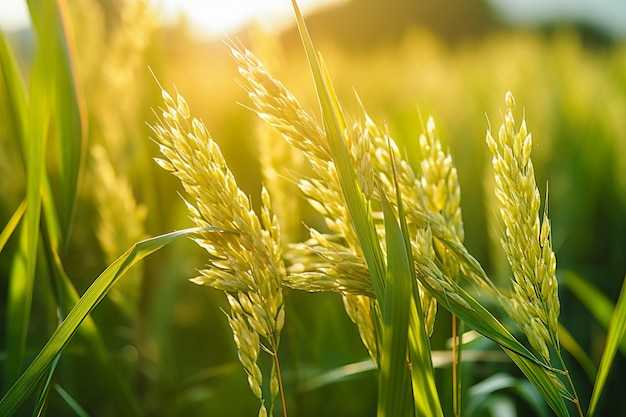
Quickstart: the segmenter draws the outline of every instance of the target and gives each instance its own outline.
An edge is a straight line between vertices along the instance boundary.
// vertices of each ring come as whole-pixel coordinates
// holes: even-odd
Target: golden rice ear
[[[152,128],[155,138],[164,157],[160,165],[179,178],[190,199],[186,203],[190,216],[197,225],[218,227],[221,233],[201,232],[194,240],[209,253],[208,267],[200,271],[201,275],[191,281],[201,285],[207,285],[226,292],[231,309],[228,320],[239,352],[239,359],[247,374],[250,388],[261,403],[259,414],[263,415],[267,413],[262,387],[265,379],[257,362],[262,340],[269,346],[268,351],[274,359],[269,379],[271,386],[281,385],[278,361],[278,350],[280,335],[285,319],[282,290],[282,282],[285,274],[278,222],[272,211],[269,193],[264,187],[261,194],[261,216],[256,214],[248,197],[238,186],[233,174],[229,169],[218,145],[213,141],[203,123],[192,117],[187,103],[179,93],[175,98],[163,90],[163,107],[160,112],[160,117]],[[269,399],[270,413],[277,393],[273,388]]]
[[[515,104],[513,95],[510,91],[504,96],[507,108],[496,140],[488,130],[487,134],[487,144],[493,156],[492,160],[495,182],[495,194],[499,203],[499,211],[503,227],[501,242],[514,276],[512,302],[504,301],[503,306],[525,333],[533,347],[542,355],[546,362],[550,363],[550,355],[547,345],[559,350],[558,333],[558,316],[560,307],[558,299],[558,285],[556,277],[556,258],[551,248],[550,227],[546,208],[541,222],[539,212],[541,203],[539,192],[535,181],[533,164],[531,158],[532,136],[528,133],[524,119],[516,129],[513,111]]]

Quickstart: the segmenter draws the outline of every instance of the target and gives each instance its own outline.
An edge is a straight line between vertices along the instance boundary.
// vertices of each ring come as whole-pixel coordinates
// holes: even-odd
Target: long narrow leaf
[[[368,204],[357,183],[356,177],[344,139],[344,121],[329,78],[325,69],[319,61],[300,11],[295,0],[291,0],[296,16],[297,24],[313,76],[318,99],[322,112],[324,126],[348,211],[366,261],[377,297],[380,301],[384,297],[385,275],[385,267],[382,254]]]
[[[4,87],[1,91],[5,91],[8,97],[4,101],[6,104],[6,112],[11,116],[7,122],[12,122],[14,126],[14,130],[18,136],[19,144],[22,147],[24,142],[27,119],[26,89],[15,58],[12,52],[8,46],[2,33],[0,30],[0,74]]]
[[[557,381],[556,376],[551,375],[551,371],[524,356],[505,348],[504,350],[528,379],[537,389],[551,409],[560,417],[569,417],[569,413],[559,389],[562,388]]]
[[[425,330],[424,317],[416,285],[411,302],[409,336],[409,349],[411,361],[411,378],[416,416],[432,416],[443,417],[443,413],[434,377],[434,366],[432,358],[432,353],[429,340]]]
[[[61,397],[69,406],[75,414],[79,417],[89,417],[89,415],[71,395],[58,384],[54,384],[54,388]]]
[[[121,375],[103,341],[99,330],[91,316],[87,316],[78,328],[76,336],[84,344],[87,354],[93,365],[93,374],[96,388],[109,387],[110,391],[109,400],[117,410],[124,410],[129,415],[140,415],[141,411],[136,398],[132,395],[127,381]],[[45,226],[43,235],[50,273],[50,277],[57,296],[56,304],[62,318],[66,317],[80,297],[64,268],[60,254],[60,238],[61,232],[49,182],[44,176],[42,194]]]
[[[18,207],[5,226],[0,233],[0,251],[1,253],[6,243],[13,233],[14,232],[23,216],[26,209],[26,201],[23,201]]]
[[[21,230],[20,246],[19,253],[14,256],[10,281],[7,314],[9,318],[7,326],[7,365],[5,375],[5,383],[8,387],[20,374],[24,361],[27,332],[30,320],[30,313],[39,239],[39,225],[41,213],[41,200],[40,193],[41,179],[44,174],[49,102],[50,95],[47,70],[46,52],[38,48],[35,54],[30,83],[30,100],[27,114],[23,116],[28,121],[23,132],[27,179],[26,199],[27,203],[25,222]]]
[[[429,279],[424,277],[423,273],[418,272],[417,277],[427,290],[436,298],[439,303],[449,311],[457,316],[471,328],[477,331],[498,344],[527,358],[541,365],[541,362],[524,345],[520,343],[496,317],[479,302],[454,281],[446,281],[453,288],[453,292],[449,292],[441,287],[436,287],[432,285]],[[436,267],[429,270],[434,271]]]
[[[410,415],[412,407],[409,372],[406,359],[408,345],[409,313],[411,305],[412,287],[412,268],[402,232],[391,206],[383,194],[382,201],[387,249],[387,274],[385,298],[381,304],[383,316],[382,339],[382,348],[379,377],[378,416],[401,416]]]
[[[77,82],[72,58],[74,54],[72,40],[68,33],[67,16],[67,7],[64,0],[29,0],[31,15],[38,37],[38,49],[45,50],[48,64],[48,79],[51,97],[50,115],[53,117],[59,162],[60,195],[59,208],[59,217],[63,238],[67,243],[71,231],[77,195],[81,165],[84,153],[83,143],[85,120],[83,102]]]
[[[36,231],[38,220],[37,208],[33,207],[27,210],[25,223],[21,226],[17,252],[13,258],[8,289],[7,306],[7,316],[11,318],[7,322],[6,335],[6,365],[3,377],[5,387],[14,382],[21,370],[24,356],[32,295],[32,282],[34,278],[35,260],[28,258],[29,254],[35,258],[36,248]],[[28,135],[27,128],[28,109],[26,98],[26,90],[15,58],[5,40],[4,36],[0,31],[0,74],[3,85],[2,90],[8,95],[3,102],[7,103],[6,111],[8,116],[6,122],[12,124],[16,136],[15,145],[20,147],[24,153],[30,167],[35,167],[41,155],[28,154],[27,139]],[[37,174],[29,176],[27,180],[28,196],[26,202],[22,203],[2,232],[2,248],[12,234],[29,203],[37,204]],[[28,235],[28,223],[34,231]]]
[[[0,401],[0,416],[12,415],[33,391],[54,360],[63,350],[87,315],[93,310],[106,295],[112,286],[135,264],[145,257],[164,246],[181,237],[203,230],[202,228],[191,228],[162,235],[138,242],[134,245],[107,268],[93,283],[86,291],[62,323],[53,334],[44,347],[17,381]],[[218,232],[220,229],[208,229]]]
[[[40,391],[37,402],[32,413],[33,417],[37,417],[45,414],[44,411],[47,405],[47,400],[52,382],[52,378],[60,357],[58,354],[53,361],[47,372],[46,377],[43,382]]]
[[[30,306],[32,298],[32,277],[28,279],[28,236],[26,223],[21,224],[18,244],[12,260],[7,298],[7,318],[5,340],[6,358],[4,376],[4,387],[10,386],[17,378],[21,372],[25,354],[26,338],[30,315]]]
[[[617,303],[609,325],[605,349],[601,359],[600,364],[591,399],[587,416],[592,417],[594,413],[603,390],[614,358],[619,344],[625,340],[624,335],[626,331],[626,277],[625,277]]]
[[[443,412],[434,378],[434,369],[430,342],[426,330],[424,314],[422,310],[417,278],[409,232],[403,203],[398,180],[396,163],[393,152],[390,152],[394,184],[396,195],[396,203],[401,231],[404,242],[404,251],[408,259],[410,278],[410,288],[411,294],[410,301],[408,341],[409,345],[409,355],[411,362],[411,379],[415,412],[415,416],[443,417]],[[383,201],[387,202],[383,195]]]
[[[418,279],[437,300],[440,304],[466,323],[469,327],[477,331],[500,345],[527,377],[537,388],[548,404],[559,417],[568,416],[567,408],[559,391],[562,387],[549,369],[523,345],[518,341],[511,334],[488,310],[461,287],[453,281],[447,281],[454,291],[449,293],[443,288],[434,287],[423,274],[418,273]]]

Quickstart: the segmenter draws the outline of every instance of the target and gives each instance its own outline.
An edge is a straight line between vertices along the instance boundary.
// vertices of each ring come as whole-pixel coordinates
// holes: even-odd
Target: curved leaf
[[[605,350],[602,356],[589,407],[587,415],[589,417],[593,416],[596,407],[603,389],[619,344],[625,342],[624,336],[626,332],[626,277],[625,277],[619,297],[608,328],[608,332]]]
[[[113,285],[135,264],[145,257],[177,239],[199,231],[204,228],[191,228],[155,237],[136,243],[105,270],[98,277],[86,291],[53,334],[40,352],[25,371],[0,401],[0,416],[12,415],[33,391],[55,359],[63,350],[75,333],[82,322],[106,295]],[[210,228],[205,229],[220,232],[222,229]]]

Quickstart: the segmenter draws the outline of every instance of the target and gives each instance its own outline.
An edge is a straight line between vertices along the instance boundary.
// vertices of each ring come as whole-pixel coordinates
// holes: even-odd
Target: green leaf
[[[560,389],[564,389],[559,381],[553,373],[553,372],[540,365],[536,362],[526,357],[505,348],[504,350],[513,361],[529,380],[537,389],[551,409],[560,417],[568,417],[569,413],[560,391]]]
[[[61,237],[67,243],[71,232],[77,196],[79,178],[84,152],[84,140],[85,114],[83,102],[78,85],[72,60],[73,54],[72,40],[68,33],[67,16],[67,7],[64,0],[29,0],[29,6],[32,20],[37,34],[38,52],[45,57],[46,67],[46,83],[50,96],[50,103],[46,116],[52,118],[55,131],[58,160],[60,187],[59,217],[62,233]]]
[[[362,250],[371,276],[374,289],[378,300],[384,299],[385,283],[386,272],[382,253],[369,207],[366,199],[361,191],[356,179],[356,175],[344,140],[344,131],[345,123],[329,77],[313,46],[311,39],[299,9],[295,0],[291,0],[296,16],[297,24],[313,76],[318,99],[321,109],[324,126],[348,211]]]
[[[59,385],[55,383],[54,388],[61,397],[69,406],[75,414],[79,417],[89,417],[89,415],[71,395]]]
[[[539,359],[514,337],[502,323],[488,310],[479,302],[455,282],[447,280],[442,276],[437,279],[445,281],[452,287],[453,291],[447,291],[442,287],[435,287],[430,283],[429,279],[424,277],[424,273],[436,273],[437,268],[426,265],[418,269],[417,278],[422,284],[437,300],[441,305],[459,318],[472,328],[498,344],[527,358],[535,362],[540,363]]]
[[[42,178],[45,174],[45,150],[47,146],[48,113],[50,98],[50,86],[49,71],[50,59],[45,48],[38,47],[35,52],[31,74],[28,107],[22,99],[23,93],[19,92],[19,83],[17,75],[12,76],[12,95],[16,100],[14,106],[15,116],[18,121],[19,132],[23,135],[22,140],[25,158],[27,180],[26,187],[26,200],[27,204],[25,221],[20,231],[20,239],[18,251],[13,258],[9,283],[7,307],[7,362],[4,378],[5,386],[12,384],[19,375],[23,367],[28,326],[29,326],[39,238],[39,227],[41,212],[41,197],[40,190]],[[14,68],[6,73],[15,73]],[[7,65],[8,69],[15,65]]]
[[[506,327],[498,320],[481,304],[455,282],[446,280],[453,290],[449,292],[442,287],[434,287],[424,274],[433,273],[438,268],[425,265],[418,270],[417,276],[420,281],[437,300],[441,305],[459,318],[472,328],[500,345],[519,368],[537,388],[551,408],[561,417],[568,416],[567,408],[559,391],[562,387],[559,380],[554,376],[548,366],[544,364],[523,345],[513,337]],[[441,275],[437,280],[445,280]]]
[[[8,287],[6,333],[6,364],[4,376],[4,386],[10,386],[17,378],[21,372],[25,354],[27,333],[29,324],[34,274],[34,261],[28,260],[28,240],[27,225],[23,222],[20,229],[18,247],[13,255],[10,273],[10,278]],[[31,263],[33,264],[32,275],[28,270]]]
[[[23,201],[18,207],[7,223],[4,228],[0,234],[0,251],[1,253],[6,243],[13,233],[14,232],[23,216],[26,209],[26,201]]]
[[[327,386],[332,385],[351,380],[363,374],[375,371],[377,371],[377,367],[370,358],[362,361],[348,364],[329,370],[304,381],[300,384],[299,389],[302,392],[308,392]]]
[[[380,303],[383,317],[382,336],[382,346],[379,375],[378,416],[401,416],[410,415],[412,407],[409,373],[407,363],[408,333],[412,291],[412,268],[402,232],[392,208],[386,198],[382,195],[382,205],[384,217],[385,233],[387,245],[387,274],[385,299]]]
[[[120,373],[102,339],[101,333],[91,316],[87,316],[78,328],[76,336],[86,349],[86,354],[91,360],[93,367],[93,376],[95,389],[109,389],[109,400],[117,410],[124,410],[127,415],[141,415],[141,410],[136,398],[132,395],[128,382]],[[50,186],[45,176],[42,191],[42,199],[45,223],[43,238],[45,242],[45,249],[51,274],[51,280],[55,288],[54,294],[57,296],[56,305],[59,311],[61,318],[65,318],[74,305],[78,302],[79,296],[71,280],[65,271],[60,254],[60,236],[61,232]]]
[[[434,367],[432,359],[432,353],[429,339],[426,332],[423,313],[419,299],[419,294],[417,290],[417,285],[414,285],[413,294],[411,298],[410,313],[409,340],[409,350],[411,361],[411,378],[415,410],[415,416],[436,416],[443,417],[443,412],[441,406],[437,389],[434,378]]]
[[[6,111],[10,117],[5,121],[12,123],[18,136],[20,146],[23,146],[26,134],[27,115],[26,90],[22,76],[21,76],[17,62],[12,52],[9,48],[1,31],[0,32],[0,74],[4,88],[0,90],[6,92],[8,97],[1,102],[6,103]]]
[[[424,314],[421,307],[421,302],[412,249],[405,212],[397,176],[396,162],[392,152],[390,152],[395,192],[396,204],[404,248],[403,253],[407,254],[408,270],[410,277],[410,291],[409,330],[408,337],[411,366],[410,370],[413,393],[413,399],[416,416],[434,416],[443,417],[443,412],[434,378],[434,367],[432,359],[432,352],[428,335],[426,329]],[[389,206],[387,200],[383,194],[383,207]],[[389,214],[393,215],[392,208],[388,207]]]
[[[137,262],[175,240],[188,235],[206,229],[202,228],[191,228],[162,235],[138,242],[129,249],[106,269],[89,287],[26,370],[9,390],[0,402],[0,415],[12,415],[33,391],[55,359],[63,350],[87,315],[93,310],[106,295],[113,285]],[[218,232],[222,229],[206,228],[208,230]]]
[[[602,356],[591,399],[587,415],[591,417],[594,413],[603,390],[609,373],[619,344],[625,341],[624,335],[626,331],[626,277],[625,277],[616,306],[609,324],[605,350]]]
[[[33,412],[33,417],[37,417],[45,414],[44,410],[47,404],[47,400],[49,392],[50,387],[52,382],[52,378],[60,357],[57,355],[48,369],[46,378],[42,385],[38,399]]]
[[[18,248],[14,255],[8,284],[7,307],[7,317],[6,338],[6,365],[3,377],[5,386],[9,386],[19,375],[23,363],[30,312],[35,265],[37,240],[37,229],[39,220],[36,205],[38,205],[38,177],[36,173],[27,177],[27,199],[14,214],[2,232],[2,247],[18,225],[24,209],[26,209],[26,218],[20,229]],[[31,148],[32,152],[28,153],[28,137],[30,133],[28,115],[25,86],[16,61],[3,36],[0,31],[0,60],[2,81],[7,97],[3,101],[7,106],[7,122],[12,124],[17,135],[16,144],[23,149],[27,163],[27,168],[41,166],[43,153]],[[29,224],[32,233],[27,233]],[[31,202],[36,206],[30,208]]]

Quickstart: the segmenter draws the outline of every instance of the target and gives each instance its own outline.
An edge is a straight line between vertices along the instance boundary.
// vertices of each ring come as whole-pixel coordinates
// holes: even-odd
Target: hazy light
[[[253,21],[268,30],[280,29],[294,20],[291,1],[287,0],[211,0],[207,1],[197,0],[155,0],[154,4],[157,10],[161,11],[162,19],[166,22],[174,20],[181,14],[185,14],[187,18],[196,30],[203,34],[214,35],[221,35],[226,32],[236,30]],[[304,13],[321,7],[341,3],[347,0],[299,0],[298,5]]]
[[[0,1],[0,29],[7,31],[19,30],[30,25],[30,20],[26,1]]]
[[[150,3],[162,22],[167,23],[175,22],[178,18],[184,15],[194,29],[200,34],[220,36],[227,32],[234,31],[251,22],[255,22],[267,30],[280,29],[294,20],[291,1],[287,0],[151,0]],[[10,31],[20,29],[28,26],[30,22],[26,1],[10,1],[2,0],[0,4],[0,28],[4,31]],[[322,7],[344,2],[348,0],[299,0],[298,5],[304,13]]]

